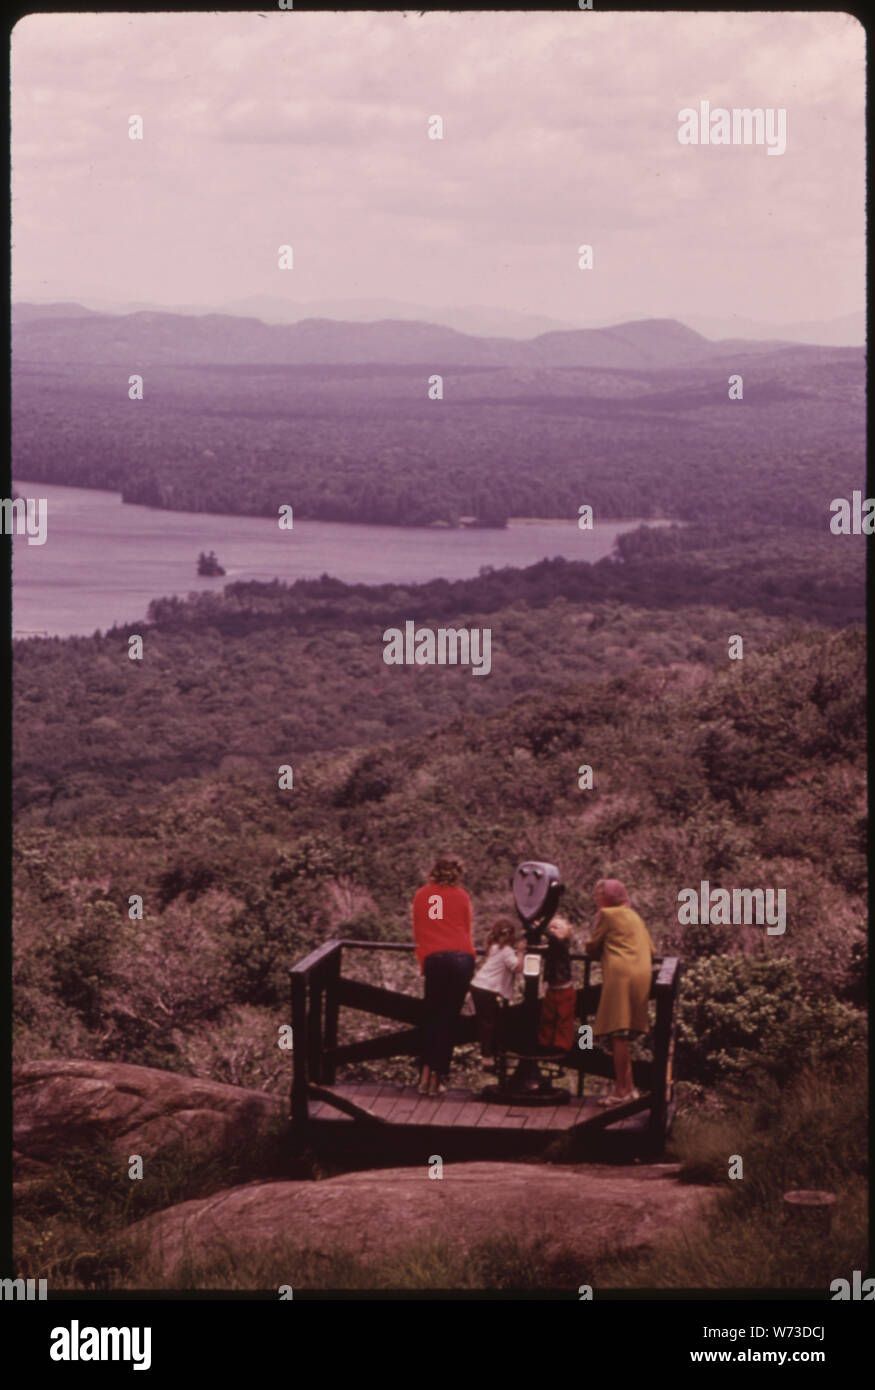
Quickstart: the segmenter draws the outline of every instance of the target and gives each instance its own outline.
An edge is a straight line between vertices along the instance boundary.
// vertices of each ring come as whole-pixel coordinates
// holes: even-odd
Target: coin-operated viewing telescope
[[[557,867],[550,863],[535,861],[525,861],[518,866],[513,876],[512,887],[518,913],[523,923],[528,945],[536,945],[541,934],[555,913],[564,888]]]
[[[524,998],[519,1010],[520,1022],[517,1068],[513,1076],[505,1081],[503,1059],[500,1059],[499,1084],[484,1088],[484,1097],[494,1100],[532,1105],[553,1105],[569,1101],[569,1092],[554,1087],[542,1076],[536,1055],[539,1009],[539,985],[542,967],[542,954],[531,949],[540,944],[540,938],[555,913],[564,889],[557,866],[543,861],[525,861],[517,867],[512,880],[512,888],[517,911],[524,928],[528,950],[524,957]],[[502,1053],[505,1047],[502,1041],[498,1047]]]

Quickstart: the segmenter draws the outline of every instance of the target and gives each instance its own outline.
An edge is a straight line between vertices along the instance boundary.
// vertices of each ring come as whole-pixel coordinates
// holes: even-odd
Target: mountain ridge
[[[195,317],[216,314],[254,318],[270,324],[293,324],[308,318],[324,318],[337,322],[370,322],[388,319],[428,322],[474,336],[527,340],[547,332],[613,327],[612,319],[601,317],[581,323],[537,313],[482,305],[441,307],[377,297],[328,300],[293,301],[261,293],[216,304],[161,304],[145,301],[113,301],[87,294],[76,301],[46,301],[17,296],[14,307],[23,308],[30,319],[41,315],[43,310],[55,308],[65,315],[103,313],[115,318],[145,310],[166,312]],[[786,342],[816,346],[863,347],[867,341],[866,311],[855,311],[828,319],[770,323],[733,313],[727,316],[680,311],[673,317],[711,341]],[[641,321],[654,317],[633,312],[630,319]]]
[[[305,319],[295,324],[266,324],[262,320],[213,313],[196,317],[144,309],[122,317],[102,314],[69,305],[38,306],[13,304],[13,350],[17,361],[97,363],[136,359],[139,364],[228,363],[278,365],[379,363],[467,366],[570,366],[656,369],[681,365],[714,356],[720,347],[675,319],[630,320],[607,328],[554,330],[526,340],[477,336],[420,320],[386,319],[363,324],[321,318]]]

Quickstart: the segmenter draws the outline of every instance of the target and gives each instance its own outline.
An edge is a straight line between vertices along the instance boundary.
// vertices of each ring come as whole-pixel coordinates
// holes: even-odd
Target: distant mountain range
[[[740,338],[748,340],[762,340],[779,338],[786,342],[824,346],[863,347],[866,341],[866,312],[860,311],[825,321],[810,321],[776,325],[767,324],[737,316],[727,319],[710,317],[684,316],[682,321],[711,339]]]
[[[427,322],[472,335],[528,339],[544,332],[574,329],[584,325],[540,315],[480,306],[439,309],[431,306],[377,298],[295,303],[267,295],[256,295],[219,305],[161,305],[139,301],[119,303],[89,298],[80,303],[27,302],[15,306],[29,310],[53,309],[66,316],[80,316],[85,312],[124,315],[142,312],[160,312],[191,316],[224,315],[255,318],[269,324],[293,324],[312,318],[357,323],[390,320]]]
[[[261,295],[233,301],[219,307],[219,312],[256,317],[268,323],[293,323],[308,319],[326,319],[350,322],[368,322],[391,320],[427,322],[475,336],[518,338],[530,338],[542,333],[580,328],[585,325],[536,314],[479,306],[442,308],[378,298],[335,301],[313,301],[299,304],[284,302],[268,295]]]
[[[427,323],[471,336],[520,340],[551,333],[614,327],[612,320],[599,320],[583,324],[530,313],[478,305],[443,308],[382,298],[368,298],[298,303],[267,295],[255,295],[214,306],[182,305],[170,306],[144,302],[119,303],[88,297],[81,302],[17,302],[13,307],[14,321],[44,317],[80,317],[102,313],[117,317],[146,312],[196,317],[227,316],[258,319],[266,324],[292,324],[314,319],[351,323],[390,321]],[[861,311],[829,320],[771,324],[736,316],[727,317],[678,314],[679,322],[711,340],[737,339],[832,346],[864,346],[866,335],[866,315]],[[650,322],[647,316],[633,315],[631,322]]]
[[[295,518],[405,525],[455,525],[463,515],[496,526],[508,517],[573,516],[584,499],[602,519],[669,516],[688,521],[781,517],[784,526],[821,527],[827,500],[859,485],[865,452],[865,352],[860,348],[741,340],[714,342],[675,320],[639,320],[609,327],[548,332],[526,340],[466,335],[444,326],[403,320],[351,323],[318,318],[288,325],[229,315],[190,316],[148,311],[118,317],[64,306],[16,306],[12,328],[14,470],[17,478],[119,490],[126,502],[197,512],[276,516],[277,499],[294,498]],[[126,385],[134,372],[145,378],[144,406],[131,408]],[[443,406],[428,399],[428,378],[435,372],[444,378]],[[728,380],[743,372],[743,405],[730,404]]]
[[[757,353],[797,345],[739,340],[715,342],[676,320],[638,320],[608,327],[547,332],[526,340],[468,335],[433,323],[397,319],[360,323],[311,318],[296,324],[267,324],[258,319],[216,314],[197,316],[157,311],[141,311],[126,315],[107,315],[76,305],[37,305],[24,303],[12,306],[14,361],[79,365],[123,363],[126,370],[153,365],[400,365],[538,368],[562,367],[657,370],[701,363],[728,353]]]

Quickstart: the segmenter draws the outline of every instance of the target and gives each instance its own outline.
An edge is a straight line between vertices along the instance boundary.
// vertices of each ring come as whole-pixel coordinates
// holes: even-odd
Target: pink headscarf
[[[621,881],[614,879],[606,879],[601,882],[604,900],[603,907],[631,906],[629,897],[626,887]],[[598,921],[601,908],[598,908],[592,920],[591,931],[595,931]]]
[[[610,907],[630,905],[630,899],[625,885],[617,879],[605,879],[603,885],[604,905]]]

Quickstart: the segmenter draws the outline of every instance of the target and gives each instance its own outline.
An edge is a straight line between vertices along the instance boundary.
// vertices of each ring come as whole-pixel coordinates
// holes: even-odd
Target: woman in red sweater
[[[427,882],[414,895],[412,910],[414,939],[425,983],[426,1018],[424,1028],[422,1068],[419,1090],[421,1094],[440,1095],[444,1093],[452,1057],[454,1031],[473,972],[476,959],[472,936],[472,909],[468,894],[460,885],[465,868],[455,856],[447,854],[438,858]]]

